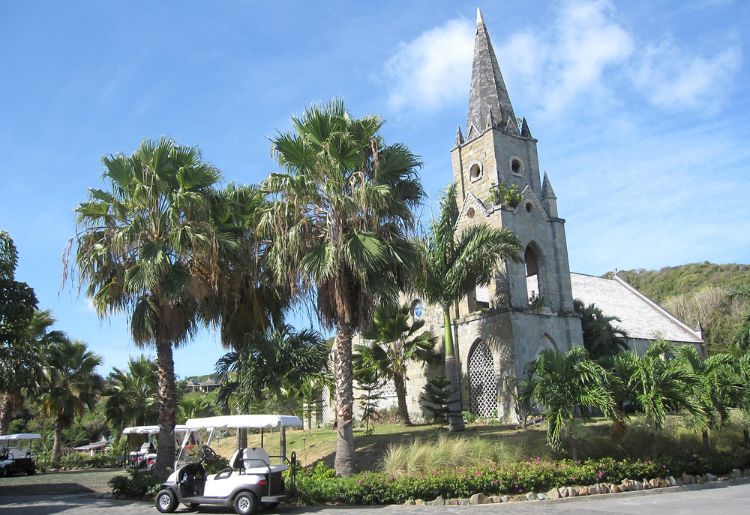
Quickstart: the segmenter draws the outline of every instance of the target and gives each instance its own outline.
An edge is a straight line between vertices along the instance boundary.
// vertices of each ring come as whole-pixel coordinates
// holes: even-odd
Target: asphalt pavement
[[[429,515],[433,513],[444,513],[465,515],[516,514],[557,514],[561,513],[594,514],[671,514],[739,514],[750,513],[750,482],[745,479],[704,484],[616,494],[611,494],[546,501],[530,501],[472,506],[375,506],[353,507],[285,507],[261,513],[285,515],[299,515],[307,513],[319,515],[341,515],[375,513],[379,515]],[[0,515],[39,515],[100,513],[105,509],[108,515],[154,515],[158,513],[151,503],[98,498],[93,495],[38,495],[32,496],[0,496]],[[225,509],[205,507],[200,509],[199,513],[233,513]],[[183,507],[175,513],[192,513]]]

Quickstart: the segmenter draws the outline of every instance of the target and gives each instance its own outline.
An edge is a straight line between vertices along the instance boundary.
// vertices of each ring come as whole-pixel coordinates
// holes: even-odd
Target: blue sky
[[[34,286],[42,308],[54,311],[60,329],[86,342],[105,359],[104,374],[138,351],[129,339],[125,317],[99,321],[85,298],[69,287],[61,290],[62,251],[74,231],[74,205],[86,198],[86,189],[100,184],[102,154],[133,151],[141,139],[168,135],[183,144],[199,145],[205,158],[223,170],[227,181],[258,182],[274,169],[268,137],[289,127],[289,117],[309,104],[341,95],[354,115],[380,114],[388,121],[383,132],[388,142],[404,142],[423,159],[422,177],[432,202],[452,177],[449,152],[459,125],[465,129],[476,4],[445,1],[387,2],[113,1],[28,2],[0,2],[0,42],[3,76],[0,85],[0,228],[9,232],[20,250],[18,277]],[[651,268],[701,261],[750,263],[747,221],[750,216],[750,76],[747,63],[750,2],[725,0],[539,2],[508,0],[480,3],[517,114],[526,117],[539,144],[540,166],[550,174],[566,224],[571,270],[598,275],[612,269]],[[176,371],[180,376],[210,372],[222,351],[214,336],[206,331],[176,353]]]

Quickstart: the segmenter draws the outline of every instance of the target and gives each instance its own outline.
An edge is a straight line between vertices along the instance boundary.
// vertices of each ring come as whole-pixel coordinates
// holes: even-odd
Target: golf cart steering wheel
[[[217,459],[217,454],[208,445],[204,445],[203,448],[203,457],[201,461],[202,462],[211,461]]]

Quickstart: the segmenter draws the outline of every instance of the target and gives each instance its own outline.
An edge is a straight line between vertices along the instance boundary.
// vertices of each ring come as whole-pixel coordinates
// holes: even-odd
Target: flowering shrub
[[[493,465],[436,470],[427,473],[392,476],[381,472],[366,472],[347,478],[336,478],[332,470],[319,463],[314,469],[300,471],[297,477],[297,490],[299,498],[309,504],[339,503],[351,505],[386,504],[402,503],[410,499],[432,499],[438,496],[446,498],[465,498],[479,492],[489,495],[518,494],[525,492],[545,492],[553,487],[579,485],[589,485],[601,482],[618,483],[627,478],[640,480],[646,478],[664,477],[670,475],[678,476],[683,473],[726,472],[739,464],[726,457],[711,464],[700,458],[666,459],[659,462],[635,460],[617,460],[609,458],[576,462],[565,460],[556,461],[537,459]]]

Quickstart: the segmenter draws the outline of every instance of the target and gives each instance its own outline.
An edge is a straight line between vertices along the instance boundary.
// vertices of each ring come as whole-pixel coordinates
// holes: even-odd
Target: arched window
[[[468,369],[471,405],[471,411],[477,415],[484,417],[497,416],[498,392],[498,380],[491,351],[486,341],[478,340],[470,354],[468,361]]]
[[[524,255],[527,293],[528,301],[530,306],[536,306],[543,302],[543,298],[541,294],[542,285],[540,280],[541,258],[540,253],[536,250],[534,245],[529,244],[526,249]]]

